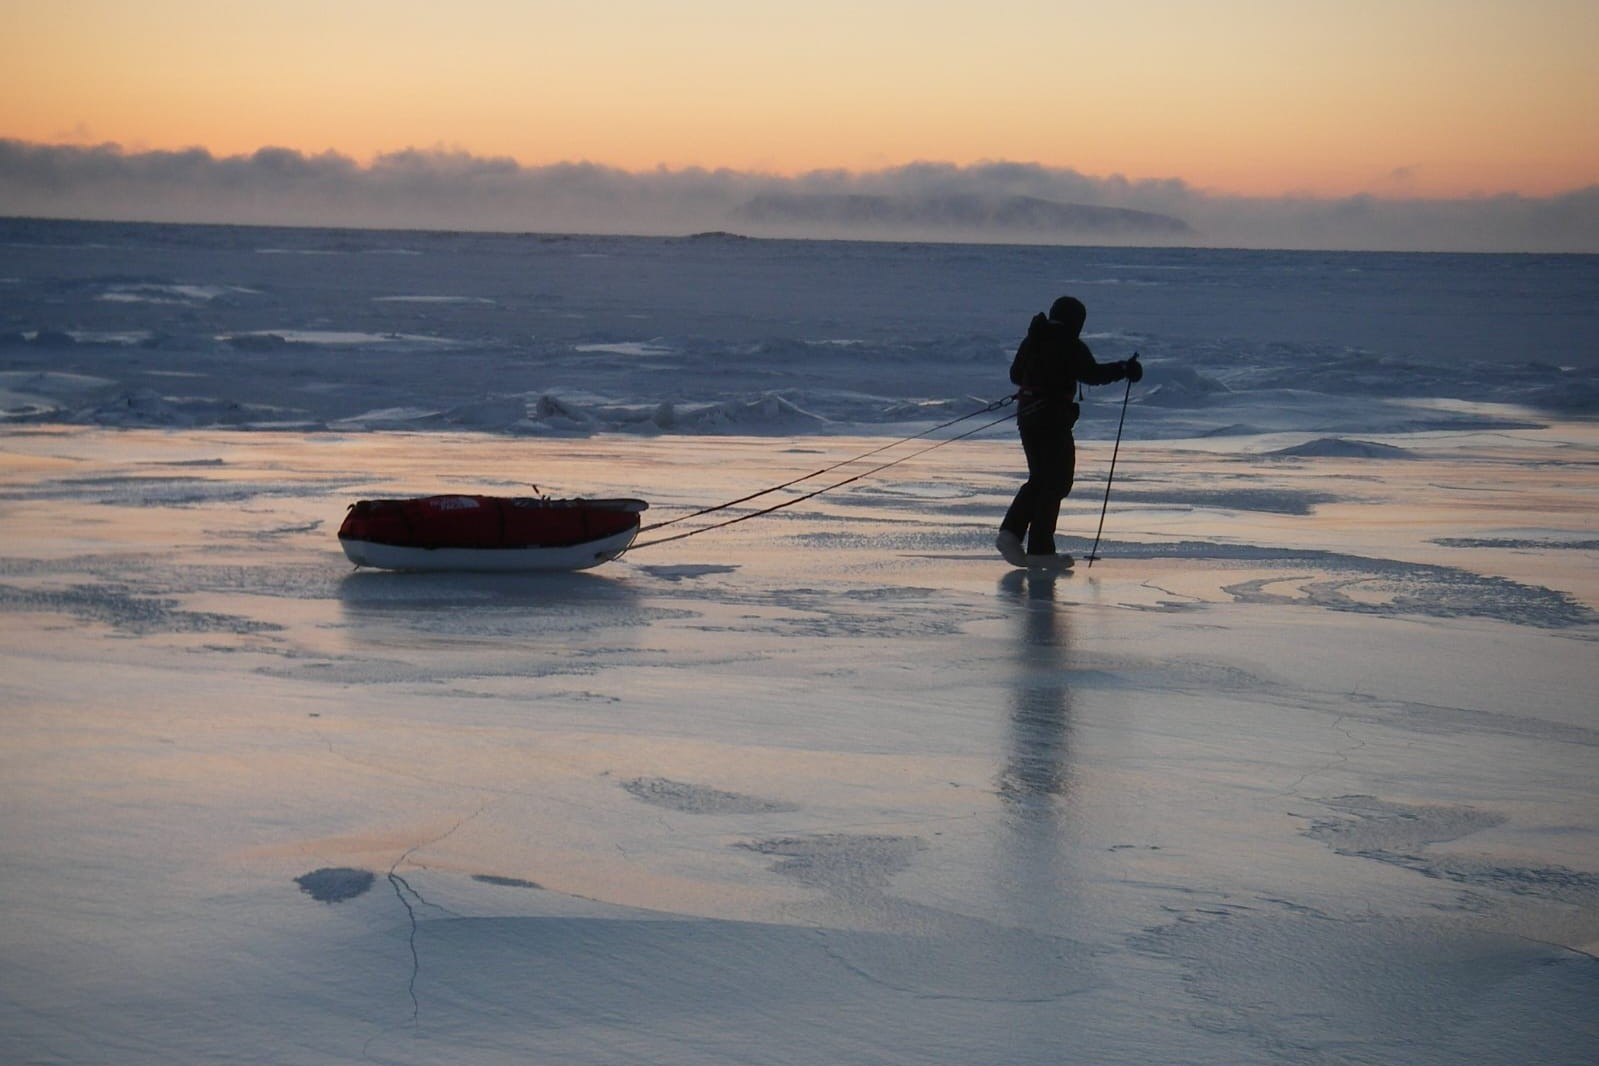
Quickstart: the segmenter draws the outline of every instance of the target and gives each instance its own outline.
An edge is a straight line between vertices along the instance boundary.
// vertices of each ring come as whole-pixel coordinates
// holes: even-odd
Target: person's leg
[[[1069,493],[1073,483],[1075,467],[1075,445],[1071,433],[1067,431],[1039,435],[1028,449],[1031,491],[1029,499],[1031,507],[1027,524],[1026,552],[1030,557],[1056,554],[1054,535],[1062,502]]]
[[[1028,478],[1018,489],[1001,522],[1001,531],[1012,534],[1020,541],[1026,538],[1030,520],[1036,509],[1037,485],[1039,474],[1037,464],[1044,453],[1039,444],[1039,433],[1024,426],[1020,428],[1020,438],[1028,470]]]
[[[1026,537],[1030,517],[1034,511],[1034,483],[1030,478],[1020,486],[1004,516],[1001,523],[1001,531],[1009,533],[1020,540]]]
[[[1004,516],[995,543],[996,548],[1004,559],[1012,565],[1020,567],[1026,565],[1024,543],[1030,518],[1035,508],[1036,489],[1031,476],[1020,486]]]

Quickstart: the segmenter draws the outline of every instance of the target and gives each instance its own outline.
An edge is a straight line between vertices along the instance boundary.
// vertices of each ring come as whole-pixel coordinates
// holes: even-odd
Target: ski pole
[[[1107,509],[1111,486],[1114,476],[1115,465],[1121,439],[1132,382],[1130,375],[1127,382],[1110,468],[1107,480],[1099,526],[1093,546],[1088,557],[1089,569],[1098,558],[1097,551],[1102,533]],[[1139,354],[1135,352],[1129,362],[1137,360]]]

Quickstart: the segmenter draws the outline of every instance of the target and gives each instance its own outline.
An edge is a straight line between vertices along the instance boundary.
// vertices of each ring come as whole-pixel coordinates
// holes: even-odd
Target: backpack
[[[1010,366],[1009,377],[1012,384],[1023,387],[1033,384],[1032,375],[1032,366],[1039,350],[1043,343],[1048,321],[1043,312],[1034,316],[1030,323],[1028,332],[1018,347]]]

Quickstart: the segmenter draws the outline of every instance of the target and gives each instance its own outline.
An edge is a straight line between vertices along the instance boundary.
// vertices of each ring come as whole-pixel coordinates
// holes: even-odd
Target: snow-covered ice
[[[226,230],[7,222],[0,282],[0,730],[0,1057],[8,1062],[581,1063],[1592,1063],[1599,1055],[1598,579],[1597,260],[1581,257],[1339,256]],[[658,522],[859,456],[1003,396],[1005,363],[1029,315],[1062,290],[1084,297],[1101,359],[1143,351],[1098,564],[1053,579],[1004,570],[991,542],[1021,462],[1006,424],[764,517],[637,550],[589,573],[517,577],[353,572],[332,535],[351,500],[437,490],[645,496]],[[1117,386],[1090,393],[1063,548],[1082,557],[1092,543],[1121,396]],[[866,467],[925,448],[925,438],[871,456]]]

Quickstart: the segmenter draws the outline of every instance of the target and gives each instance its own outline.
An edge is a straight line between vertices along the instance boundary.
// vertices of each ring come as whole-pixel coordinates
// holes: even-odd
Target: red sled
[[[442,495],[394,500],[362,500],[351,505],[337,535],[346,554],[355,565],[392,570],[502,572],[583,570],[616,558],[629,548],[640,529],[640,515],[649,505],[638,499],[579,499],[517,498],[474,495]]]

